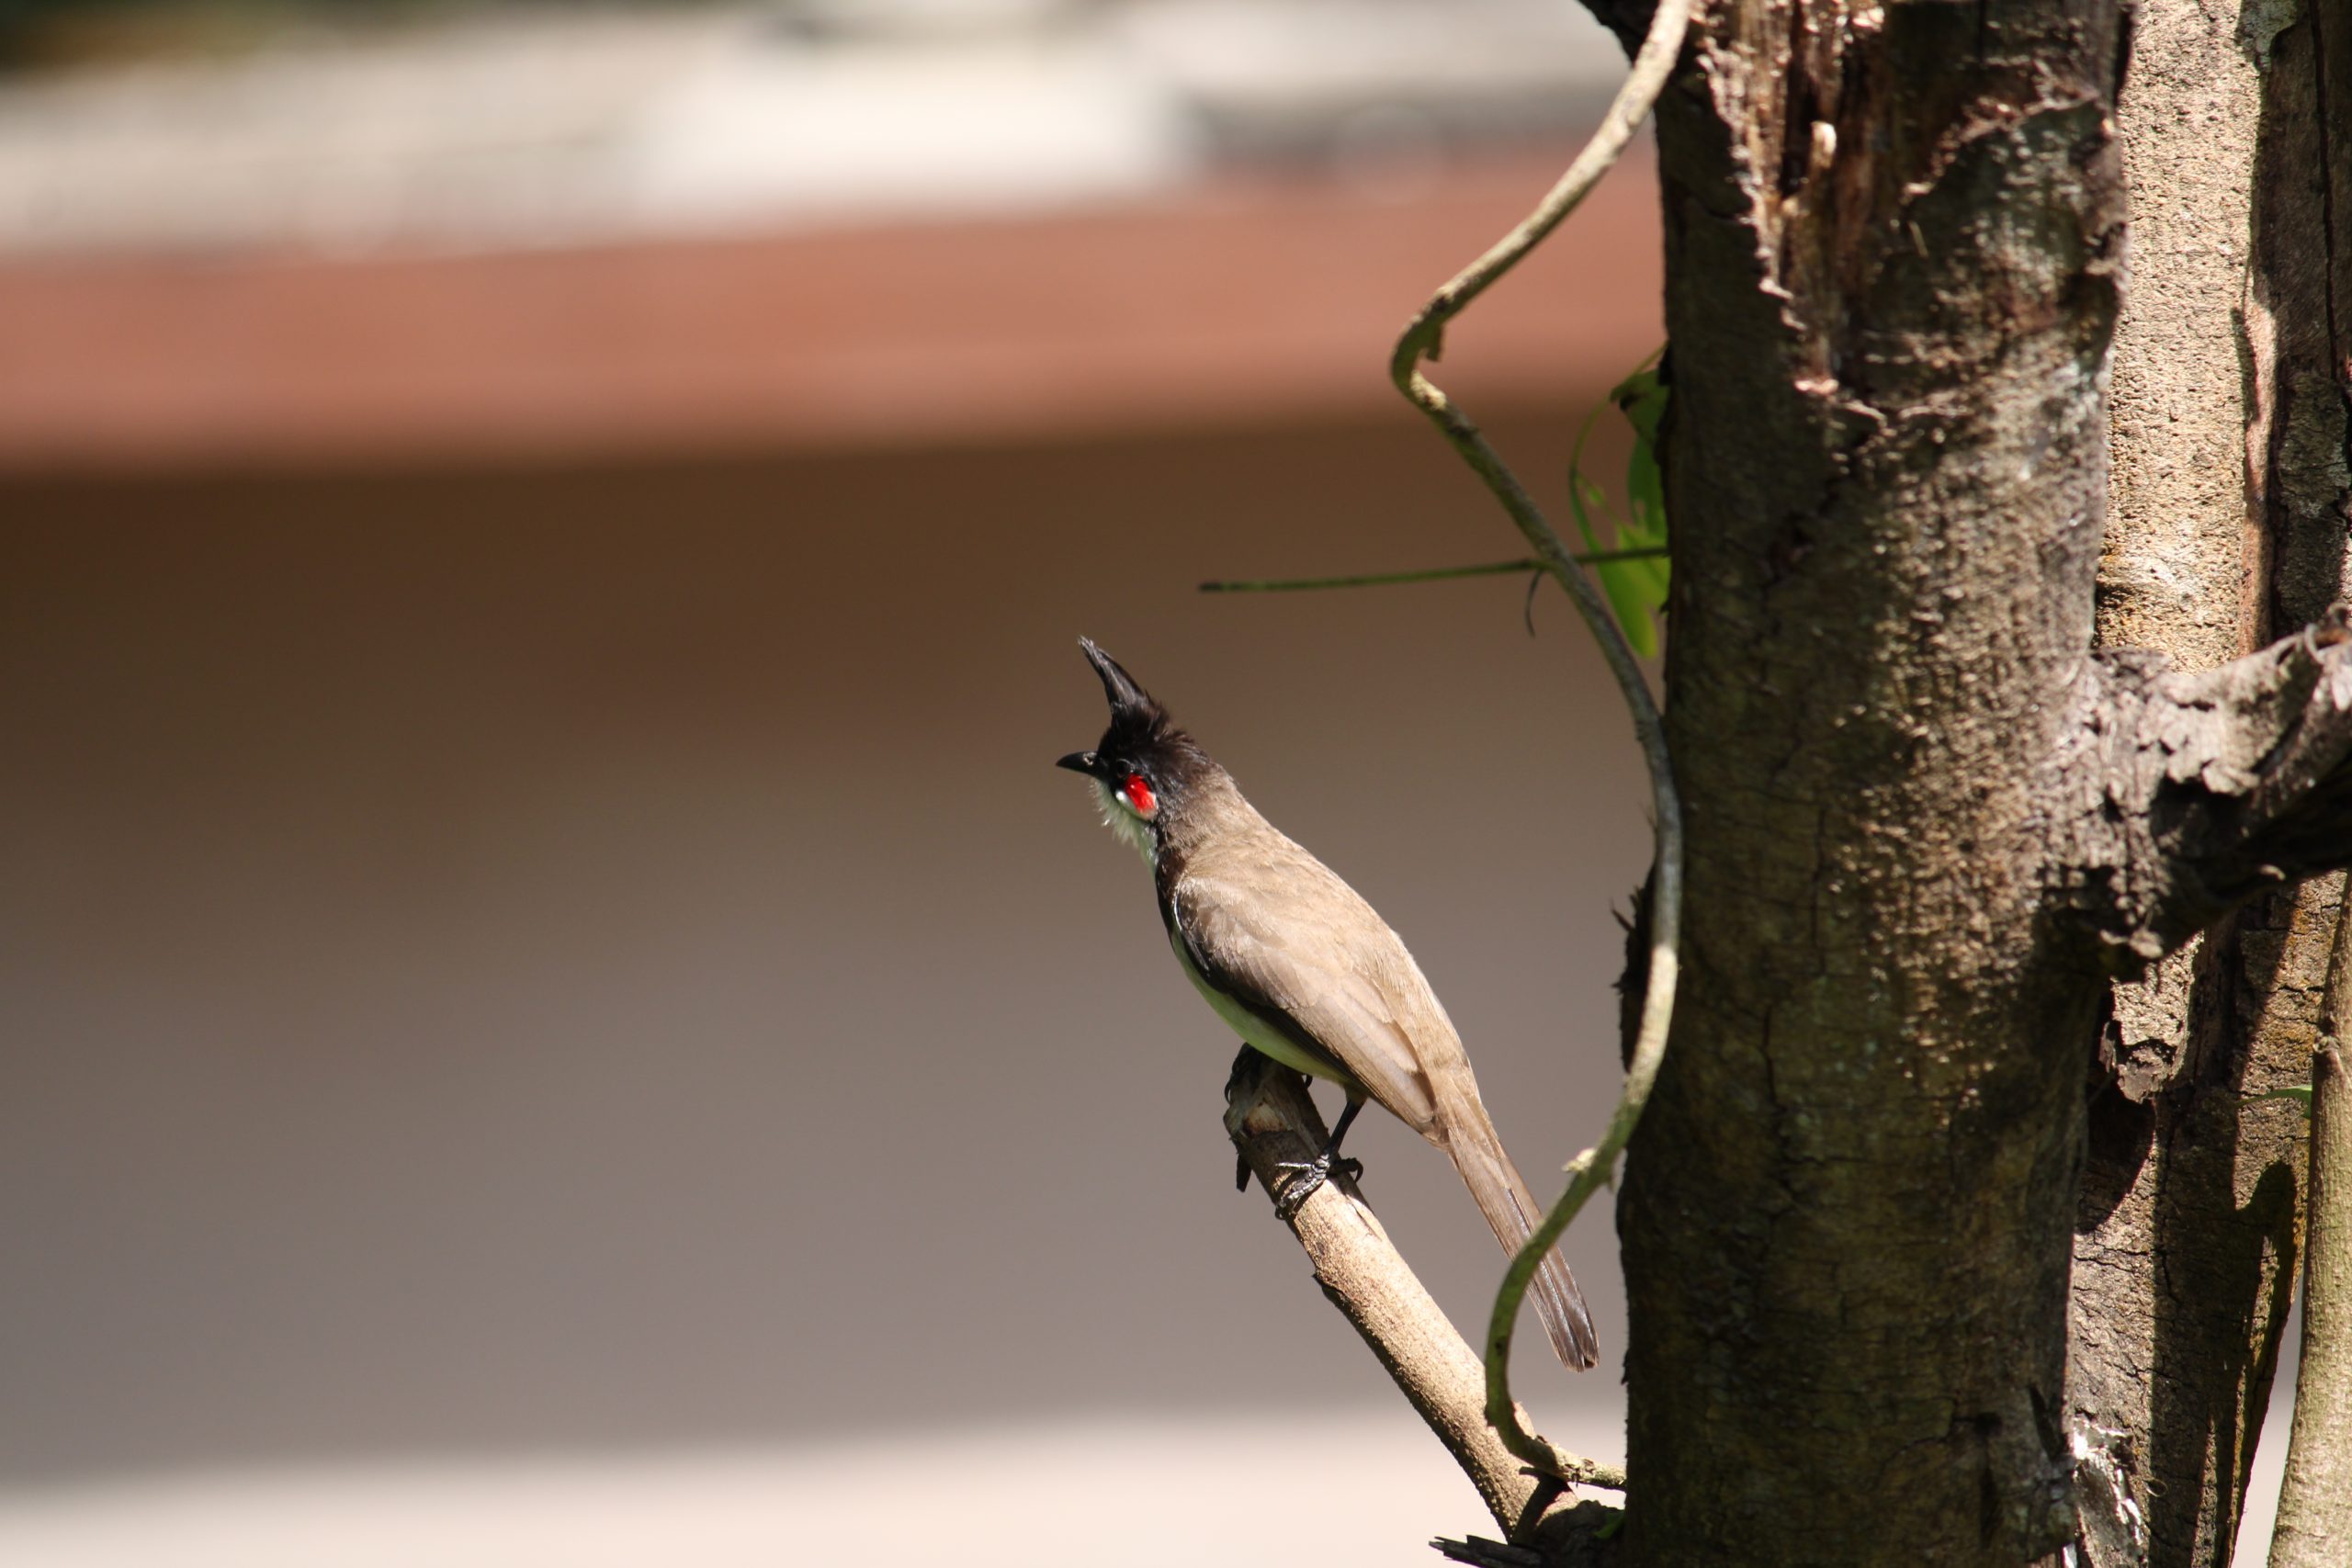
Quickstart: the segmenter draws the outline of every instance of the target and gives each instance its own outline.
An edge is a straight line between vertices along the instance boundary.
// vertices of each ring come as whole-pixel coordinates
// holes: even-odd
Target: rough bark
[[[2030,1562],[2067,1547],[2093,1563],[2225,1562],[2267,1384],[2295,1244],[2290,1111],[2243,1107],[2306,1048],[2341,877],[2292,886],[2346,858],[2348,660],[2341,615],[2257,655],[2343,594],[2352,181],[2331,136],[2352,125],[2352,24],[2286,0],[2224,7],[2146,0],[2137,85],[2111,116],[2128,26],[2115,4],[1715,0],[1659,113],[1676,400],[1665,454],[1677,533],[1668,718],[1691,826],[1687,998],[1620,1208],[1632,1306],[1628,1562]],[[2120,142],[2142,187],[2134,247],[2145,284],[2123,326],[2114,377],[2117,516],[2099,584],[2100,658],[2086,648],[2106,491],[2106,352],[2119,299]],[[2085,1143],[2083,1296],[2063,1399],[2072,1201]],[[1629,41],[1647,11],[1641,0],[1588,0]]]
[[[2120,268],[2121,180],[2107,123],[2121,39],[2115,5],[1855,6],[1740,0],[1711,11],[1660,118],[1676,415],[1667,451],[1676,547],[1668,712],[1691,834],[1685,992],[1665,1071],[1632,1152],[1620,1216],[1630,1289],[1628,1558],[1641,1563],[2025,1563],[2073,1537],[2064,1414],[2064,1306],[2084,1066],[2104,983],[2092,945],[2054,940],[2044,916],[2045,766],[2081,719],[2105,483],[2105,364]]]
[[[2111,507],[2098,600],[2101,641],[2159,649],[2189,669],[2210,668],[2310,617],[2344,591],[2344,418],[2331,298],[2345,248],[2331,236],[2330,154],[2319,18],[2282,6],[2213,11],[2190,0],[2143,0],[2118,120],[2131,189],[2131,286],[2114,346]],[[2146,1562],[2188,1568],[2229,1561],[2293,1281],[2302,1128],[2288,1106],[2244,1100],[2305,1073],[2343,879],[2329,876],[2256,901],[2143,980],[2117,986],[2091,1094],[2089,1155],[2078,1222],[2068,1377],[2070,1418],[2082,1465],[2085,1560],[2099,1568]]]
[[[1633,1152],[1621,1213],[1631,1298],[1630,1562],[2026,1563],[2076,1540],[2064,1381],[2067,1285],[2087,1065],[2112,976],[2134,973],[2245,899],[2343,861],[2352,667],[2340,620],[2205,674],[2089,649],[2106,494],[2106,358],[2119,285],[2123,192],[2110,113],[2123,39],[2119,7],[2098,3],[1847,6],[1833,0],[1731,0],[1708,13],[1660,118],[1675,403],[1666,456],[1677,534],[1668,719],[1690,821],[1688,984],[1666,1071]]]
[[[2270,1387],[2293,1278],[2301,1168],[2291,1107],[2241,1099],[2283,1081],[2299,1034],[2305,1048],[2316,978],[2306,967],[2314,938],[2324,938],[2324,904],[2342,882],[2335,879],[2262,901],[2227,924],[2165,979],[2177,992],[2143,1006],[2133,1034],[2143,1060],[2158,1029],[2172,1066],[2160,1086],[2104,1077],[2094,1089],[2076,1258],[2068,1385],[2075,1438],[2086,1470],[2086,1559],[2094,1565],[2226,1563]]]

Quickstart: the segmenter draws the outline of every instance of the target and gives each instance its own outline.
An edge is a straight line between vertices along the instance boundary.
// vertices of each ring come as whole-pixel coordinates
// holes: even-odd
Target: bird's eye
[[[1127,800],[1139,815],[1148,817],[1156,811],[1156,799],[1147,781],[1141,774],[1128,774],[1123,788]]]

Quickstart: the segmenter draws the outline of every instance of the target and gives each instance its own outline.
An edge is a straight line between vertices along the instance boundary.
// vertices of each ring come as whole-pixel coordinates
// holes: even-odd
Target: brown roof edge
[[[282,258],[82,258],[0,264],[0,468],[17,469],[616,457],[1025,442],[1351,415],[1396,400],[1384,371],[1393,334],[1431,289],[1524,213],[1559,165],[1523,157],[1454,170],[1442,186],[1400,200],[1299,180],[1197,189],[1148,208],[1025,220],[629,245],[594,250],[337,261]],[[1448,334],[1446,382],[1465,398],[1515,401],[1607,385],[1660,342],[1660,263],[1654,183],[1647,159],[1617,171],[1554,238]]]

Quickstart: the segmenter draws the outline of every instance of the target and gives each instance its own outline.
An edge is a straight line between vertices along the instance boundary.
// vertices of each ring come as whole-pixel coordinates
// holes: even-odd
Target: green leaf
[[[1589,551],[1603,550],[1595,517],[1606,514],[1614,528],[1609,549],[1663,548],[1668,539],[1668,519],[1654,442],[1669,391],[1649,362],[1610,389],[1609,400],[1631,425],[1635,439],[1624,485],[1627,514],[1620,517],[1602,487],[1581,469],[1583,450],[1600,410],[1588,416],[1576,442],[1569,470],[1571,508]],[[1667,559],[1657,558],[1604,563],[1596,569],[1603,592],[1633,649],[1642,657],[1654,656],[1658,646],[1655,619],[1667,604],[1669,578]]]
[[[1662,498],[1655,498],[1656,477],[1654,468],[1650,479],[1654,499],[1645,502],[1639,488],[1634,488],[1634,522],[1618,529],[1619,548],[1664,547],[1668,540]],[[1664,556],[1625,562],[1631,575],[1639,580],[1653,608],[1662,609],[1667,602],[1670,563]]]
[[[1588,552],[1598,553],[1603,548],[1591,521],[1592,512],[1606,513],[1610,510],[1606,493],[1599,484],[1589,477],[1572,470],[1570,497],[1572,510]],[[1622,525],[1617,532],[1622,536]]]
[[[1607,563],[1598,568],[1602,588],[1634,654],[1642,658],[1653,657],[1659,650],[1653,613],[1657,604],[1646,583],[1637,581],[1637,569],[1651,564],[1641,560]]]

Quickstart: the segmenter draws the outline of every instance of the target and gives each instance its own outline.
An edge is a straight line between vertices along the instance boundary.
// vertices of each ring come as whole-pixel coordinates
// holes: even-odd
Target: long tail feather
[[[1465,1107],[1450,1107],[1445,1118],[1448,1151],[1477,1205],[1507,1253],[1517,1253],[1544,1213],[1504,1149],[1483,1109],[1474,1102]],[[1545,1255],[1528,1292],[1557,1358],[1571,1371],[1587,1371],[1598,1362],[1598,1341],[1586,1303],[1557,1247]]]

